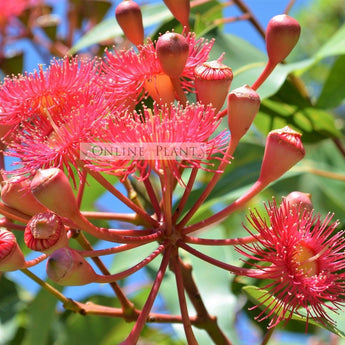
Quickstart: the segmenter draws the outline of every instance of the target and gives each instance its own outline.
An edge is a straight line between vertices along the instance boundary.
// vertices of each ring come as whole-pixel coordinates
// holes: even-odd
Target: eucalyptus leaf
[[[86,48],[92,45],[115,38],[115,37],[123,34],[122,30],[118,24],[115,18],[108,18],[97,25],[91,30],[87,33],[70,49],[69,54],[74,54],[81,50]],[[149,27],[156,24],[160,23],[168,18],[173,17],[167,7],[162,4],[152,4],[141,7],[143,19],[143,24],[145,28]]]
[[[324,84],[320,95],[316,103],[316,107],[321,108],[326,108],[330,109],[338,106],[344,101],[345,97],[345,93],[341,91],[345,83],[345,55],[340,55],[337,59],[333,65],[327,79]]]

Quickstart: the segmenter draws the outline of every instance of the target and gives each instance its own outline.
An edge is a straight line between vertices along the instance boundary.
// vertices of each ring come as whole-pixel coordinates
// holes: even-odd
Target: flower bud
[[[123,0],[117,7],[115,11],[115,15],[118,23],[121,28],[128,39],[130,41],[137,46],[143,44],[144,38],[144,30],[143,26],[141,9],[137,3],[131,0]]]
[[[30,215],[34,215],[34,214],[47,211],[47,208],[40,203],[33,195],[30,189],[30,182],[28,179],[24,179],[14,176],[1,182],[1,197],[4,202],[9,206],[25,214]]]
[[[79,210],[76,199],[69,181],[63,171],[57,168],[51,168],[47,169],[39,169],[31,182],[31,190],[36,199],[50,210],[62,217],[73,219],[73,217],[79,214]]]
[[[311,196],[309,193],[305,193],[297,191],[295,191],[290,193],[285,197],[283,198],[284,200],[285,205],[286,204],[288,209],[297,209],[300,213],[300,215],[303,215],[303,213],[310,213],[313,209],[313,205],[311,200]]]
[[[48,277],[54,282],[60,285],[67,286],[85,285],[97,281],[97,275],[89,263],[75,250],[68,248],[60,248],[53,252],[49,257],[47,261],[46,269]]]
[[[5,229],[1,228],[0,231],[0,271],[14,271],[18,269],[21,269],[25,267],[25,260],[24,256],[17,243],[16,238],[13,233]]]
[[[281,176],[305,156],[305,151],[301,139],[301,135],[287,126],[281,129],[271,131],[267,137],[266,144],[259,180],[263,184],[267,184],[277,179]]]
[[[252,89],[247,85],[245,85],[236,89],[235,89],[229,93],[227,101],[228,119],[228,123],[231,134],[231,140],[237,144],[242,137],[249,129],[260,107],[260,97],[257,92]]]
[[[194,81],[197,94],[197,100],[202,103],[206,105],[211,103],[214,108],[216,113],[222,108],[230,87],[233,78],[233,74],[231,68],[222,63],[218,60],[213,60],[215,61],[205,62],[202,64],[197,66],[194,71],[195,81]]]
[[[269,22],[266,31],[266,46],[269,59],[273,64],[277,64],[284,60],[289,54],[295,46],[298,41],[300,34],[301,30],[300,25],[297,20],[285,14],[281,14],[273,17]]]
[[[173,78],[179,77],[182,73],[185,67],[186,62],[189,55],[189,45],[186,39],[183,35],[177,33],[171,32],[173,33],[168,32],[160,36],[157,41],[156,48],[157,56],[163,70],[167,75]]]
[[[31,218],[27,225],[25,229],[24,236],[24,241],[28,248],[37,251],[43,252],[49,254],[55,250],[59,248],[68,246],[68,240],[66,230],[60,217],[58,217],[55,213],[51,212],[46,212],[37,214]]]
[[[189,28],[189,24],[190,6],[190,0],[163,0],[166,5],[175,18],[182,24],[182,26]]]

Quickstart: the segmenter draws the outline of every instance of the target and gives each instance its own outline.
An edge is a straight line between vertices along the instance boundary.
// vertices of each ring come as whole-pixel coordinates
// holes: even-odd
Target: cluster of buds
[[[40,69],[34,73],[6,79],[0,87],[0,124],[5,130],[2,140],[9,154],[22,160],[18,170],[3,172],[0,211],[4,216],[0,236],[0,271],[24,270],[45,259],[48,278],[54,283],[62,285],[83,285],[93,283],[110,283],[121,303],[117,316],[128,317],[131,304],[117,282],[145,267],[157,257],[161,257],[161,263],[144,308],[133,315],[136,325],[122,344],[132,345],[137,343],[146,321],[150,319],[151,309],[166,271],[170,267],[175,276],[181,316],[178,320],[183,324],[188,344],[198,344],[192,329],[184,291],[189,294],[200,319],[205,320],[205,329],[222,343],[228,343],[223,333],[206,312],[202,301],[193,297],[199,294],[180,253],[181,249],[233,274],[274,281],[269,285],[271,293],[278,296],[268,315],[272,316],[271,327],[297,313],[300,307],[305,308],[310,318],[327,317],[325,302],[331,302],[334,309],[342,303],[344,283],[338,271],[345,269],[345,259],[340,257],[345,245],[339,234],[331,236],[338,222],[330,223],[330,215],[323,221],[314,213],[310,195],[296,191],[288,195],[279,207],[275,202],[267,206],[269,224],[259,213],[251,212],[248,220],[257,232],[248,229],[250,237],[234,239],[221,239],[194,237],[190,235],[209,229],[232,214],[300,161],[305,155],[300,133],[287,126],[268,133],[260,172],[256,181],[249,190],[229,205],[198,222],[193,222],[193,217],[211,192],[231,160],[239,143],[251,126],[260,108],[261,101],[257,90],[277,65],[285,59],[297,42],[300,32],[299,22],[287,15],[275,16],[268,24],[266,36],[268,59],[266,68],[252,86],[246,85],[230,90],[234,76],[231,68],[223,63],[224,55],[210,62],[208,56],[214,42],[197,39],[189,25],[190,2],[185,0],[164,1],[184,29],[181,34],[174,31],[161,34],[155,43],[145,39],[140,7],[133,0],[123,0],[116,9],[116,18],[125,35],[135,47],[124,51],[106,51],[103,59],[87,61],[78,58],[54,60],[47,70]],[[88,175],[132,210],[132,214],[85,212],[80,207],[87,185]],[[124,271],[110,273],[99,257],[132,249],[156,242],[156,248],[150,255]],[[190,244],[219,245],[237,245],[237,250],[247,257],[253,268],[238,267],[217,260],[193,248]],[[42,254],[33,260],[26,261],[14,235],[15,230],[23,230],[25,246]],[[132,229],[115,229],[95,226],[91,217],[116,220],[132,225]],[[192,193],[200,170],[208,172],[211,176],[202,194],[195,200]],[[104,250],[93,250],[83,233],[111,244]],[[107,174],[116,175],[129,193],[124,195],[106,178]],[[175,207],[173,195],[177,184],[185,190]],[[144,206],[129,176],[135,176],[145,201]],[[225,117],[228,129],[215,134]],[[91,257],[103,274],[98,274],[88,261]],[[116,154],[103,157],[103,153],[113,153],[116,142]],[[81,248],[75,249],[71,241],[77,241]],[[144,149],[151,149],[150,155],[143,156]],[[96,141],[100,145],[82,146]]]

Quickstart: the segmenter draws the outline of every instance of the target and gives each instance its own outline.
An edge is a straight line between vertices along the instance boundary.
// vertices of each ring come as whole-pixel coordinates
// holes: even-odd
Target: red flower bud
[[[73,219],[73,217],[79,214],[79,210],[76,199],[69,181],[63,171],[57,168],[51,168],[49,169],[42,169],[38,170],[31,183],[31,190],[36,199],[44,205],[50,210],[62,217]]]
[[[163,0],[166,5],[169,9],[175,18],[184,26],[189,30],[189,25],[190,5],[190,0]]]
[[[46,269],[48,277],[54,282],[60,285],[67,286],[83,285],[91,283],[97,281],[97,275],[89,263],[75,250],[68,248],[60,248],[53,252],[50,256],[47,261]]]
[[[185,37],[182,35],[174,32],[170,33],[169,32],[160,36],[157,41],[156,48],[157,56],[163,70],[167,75],[173,78],[179,77],[182,73],[185,67],[186,62],[189,55],[189,45]]]
[[[61,218],[52,212],[46,212],[37,214],[31,218],[27,225],[25,229],[24,236],[24,241],[27,246],[31,249],[37,251],[43,252],[49,254],[55,250],[59,248],[68,246],[68,240],[66,230],[62,222]]]
[[[242,86],[242,87],[235,89],[229,93],[227,102],[228,112],[228,123],[231,134],[232,145],[237,145],[238,142],[247,131],[250,127],[260,107],[260,98],[257,92],[252,89],[247,85]]]
[[[299,210],[301,216],[305,213],[311,213],[313,209],[313,205],[311,200],[311,196],[309,193],[305,193],[297,191],[296,191],[289,193],[284,199],[285,203],[282,203],[281,208],[285,204],[287,209],[289,210],[294,209],[298,209],[298,212]]]
[[[194,81],[197,94],[197,100],[202,103],[206,105],[211,103],[214,108],[216,113],[222,108],[230,87],[233,78],[233,74],[231,68],[222,63],[218,60],[208,62],[204,62],[203,64],[197,66],[194,71],[195,81]]]
[[[18,269],[21,269],[25,267],[25,260],[24,256],[17,243],[16,238],[12,232],[6,230],[1,228],[0,231],[0,271],[14,271]]]
[[[271,131],[267,137],[266,144],[259,180],[263,184],[267,184],[277,179],[281,176],[305,156],[305,151],[301,139],[301,135],[287,126],[281,129]]]
[[[144,30],[143,26],[141,9],[137,3],[131,0],[123,0],[117,7],[115,11],[115,15],[118,23],[126,36],[131,42],[137,46],[143,44],[144,38]]]
[[[301,30],[300,25],[297,20],[285,14],[274,16],[269,22],[266,31],[266,44],[268,56],[271,63],[276,64],[284,60],[289,54],[295,46],[298,41],[300,34]]]
[[[1,182],[1,197],[4,202],[9,206],[28,215],[34,215],[34,214],[47,211],[47,208],[40,203],[38,201],[33,195],[30,189],[30,181],[15,176]]]

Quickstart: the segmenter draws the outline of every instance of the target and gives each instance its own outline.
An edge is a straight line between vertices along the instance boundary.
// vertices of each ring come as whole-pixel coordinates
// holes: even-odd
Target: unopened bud
[[[36,199],[49,209],[59,215],[59,216],[71,219],[79,213],[79,210],[76,199],[69,181],[63,171],[57,168],[51,168],[47,169],[42,169],[38,170],[31,183],[31,190]]]
[[[47,261],[46,269],[48,277],[54,282],[60,285],[67,286],[85,285],[97,281],[97,275],[94,271],[90,264],[75,250],[68,248],[60,248],[53,252],[49,257]]]
[[[66,247],[68,246],[68,240],[66,230],[60,217],[58,217],[55,213],[51,212],[46,212],[37,214],[31,218],[27,225],[25,229],[24,236],[24,241],[28,248],[37,251],[43,252],[49,254],[59,248]]]
[[[285,14],[281,14],[273,17],[269,22],[266,31],[266,46],[269,59],[273,64],[277,64],[284,60],[289,54],[295,46],[298,41],[300,35],[301,29],[300,25],[297,20]]]
[[[1,182],[1,197],[4,202],[9,206],[25,214],[30,215],[34,215],[34,214],[47,211],[47,208],[43,205],[35,198],[30,189],[30,181],[16,176],[15,176]]]
[[[305,151],[301,139],[301,134],[291,129],[291,128],[287,126],[281,129],[271,131],[267,137],[266,144],[259,180],[263,184],[267,184],[277,179],[285,173],[305,156]]]
[[[156,48],[157,56],[163,70],[167,75],[173,78],[179,77],[182,73],[185,67],[186,62],[189,55],[189,45],[186,39],[183,35],[177,33],[171,32],[173,33],[168,32],[160,36],[157,41]]]
[[[143,26],[141,9],[137,3],[131,0],[123,0],[117,7],[115,11],[115,15],[118,23],[126,36],[133,44],[137,46],[143,44],[144,38],[144,30]]]
[[[236,89],[235,89],[229,93],[227,101],[228,117],[228,123],[231,134],[231,138],[236,144],[241,139],[250,127],[255,117],[259,110],[261,101],[260,102],[260,97],[257,92],[252,89],[247,85],[245,85]]]
[[[311,199],[311,195],[308,193],[304,193],[299,191],[295,191],[290,193],[285,197],[283,199],[288,209],[297,209],[300,213],[302,215],[305,213],[310,213],[313,209],[313,205]]]
[[[216,114],[222,108],[230,87],[233,78],[233,74],[231,68],[227,66],[218,60],[208,62],[204,62],[203,64],[197,66],[194,71],[195,81],[195,88],[197,92],[197,100],[202,103],[206,105],[211,104],[215,109]]]
[[[21,269],[25,267],[25,260],[24,256],[17,243],[16,238],[13,233],[5,229],[0,228],[0,271],[14,271],[18,269]]]
[[[169,9],[175,18],[185,27],[189,30],[189,25],[190,5],[190,0],[163,0],[166,5]]]

